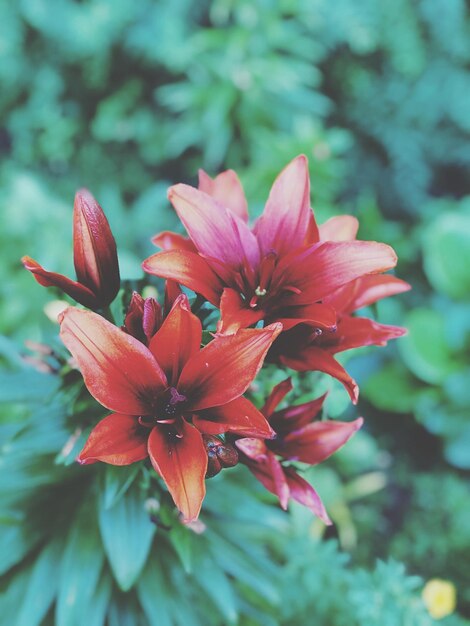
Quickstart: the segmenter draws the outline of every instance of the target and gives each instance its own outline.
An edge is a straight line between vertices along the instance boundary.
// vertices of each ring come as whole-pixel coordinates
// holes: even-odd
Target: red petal
[[[243,220],[221,206],[208,194],[183,184],[179,184],[169,188],[168,196],[192,240],[201,254],[208,258],[215,258],[233,268],[237,268],[243,265],[246,259],[251,266],[257,266],[259,262],[259,250],[256,238]]]
[[[235,433],[242,436],[247,437],[271,438],[275,434],[263,415],[250,401],[243,397],[240,397],[226,404],[203,411],[193,417],[193,423],[200,431],[206,434],[220,434],[228,432]]]
[[[348,215],[334,216],[328,220],[323,224],[319,226],[320,241],[334,241],[338,242],[345,241],[350,241],[355,240],[359,226],[358,218]]]
[[[166,251],[171,250],[183,250],[193,252],[197,252],[196,247],[190,239],[180,234],[174,233],[170,231],[164,231],[159,233],[152,238],[152,243]]]
[[[325,398],[326,400],[327,392],[324,395],[312,401],[298,405],[289,407],[285,409],[275,412],[272,416],[270,422],[272,426],[277,433],[282,434],[296,430],[309,423],[313,420],[322,408]]]
[[[384,298],[405,292],[411,289],[411,285],[391,275],[369,275],[361,278],[355,281],[355,295],[353,299],[349,304],[345,312],[350,312],[370,305]]]
[[[100,307],[106,307],[115,299],[120,287],[120,279],[116,244],[108,222],[102,209],[90,192],[82,188],[75,196],[73,219],[74,263],[78,281],[96,294]]]
[[[301,293],[290,296],[290,302],[294,305],[309,304],[323,299],[328,295],[343,285],[364,275],[383,272],[395,266],[397,259],[396,255],[391,247],[382,243],[359,241],[351,242],[326,242],[295,251],[281,260],[274,270],[272,288],[282,290],[283,285],[290,285],[296,287]]]
[[[261,410],[262,413],[268,418],[270,418],[274,411],[274,410],[283,399],[293,388],[292,382],[290,377],[275,386],[272,390],[265,403]]]
[[[203,170],[199,169],[199,183],[198,188],[209,195],[244,221],[248,222],[247,202],[245,196],[241,183],[236,173],[232,170],[228,170],[221,173],[213,179]]]
[[[198,517],[205,494],[205,475],[207,470],[208,458],[201,434],[191,425],[183,420],[181,431],[182,438],[166,433],[164,427],[155,427],[151,432],[148,442],[148,451],[153,466],[165,482],[177,508],[181,511],[185,522],[193,521]]]
[[[300,324],[305,324],[323,330],[332,331],[336,330],[337,315],[335,309],[331,306],[327,304],[319,304],[315,303],[310,305],[288,307],[284,307],[275,319],[278,322],[282,323],[283,327],[283,331],[287,331]]]
[[[238,449],[249,458],[252,460],[261,462],[267,459],[268,454],[271,454],[268,449],[265,443],[262,439],[249,437],[251,438],[244,438],[236,440],[235,444]]]
[[[158,331],[153,337],[149,345],[149,349],[167,376],[168,384],[172,386],[176,385],[181,371],[189,358],[199,351],[202,335],[201,321],[191,312],[187,296],[182,294],[177,299],[171,310]]]
[[[256,223],[254,230],[260,245],[262,256],[266,255],[272,250],[281,255],[303,244],[308,232],[311,213],[310,202],[310,189],[307,157],[301,155],[288,164],[276,179],[273,185],[263,213]]]
[[[290,491],[290,497],[308,508],[327,525],[331,525],[332,523],[318,494],[311,485],[296,473],[294,469],[289,467],[284,469],[284,471]]]
[[[309,222],[307,232],[305,239],[303,243],[306,245],[310,245],[318,242],[320,238],[319,233],[319,229],[316,222],[314,214],[312,209],[309,218]]]
[[[380,324],[370,319],[357,317],[344,316],[338,325],[338,329],[332,338],[334,341],[330,347],[326,343],[325,348],[329,350],[332,354],[350,349],[372,345],[385,346],[389,340],[403,336],[408,331],[404,328],[391,325]]]
[[[182,291],[178,283],[172,280],[167,280],[165,285],[164,308],[164,316],[168,315],[169,312],[173,306],[177,298],[181,295]]]
[[[285,436],[280,444],[273,450],[287,459],[299,461],[314,465],[318,464],[325,460],[345,444],[356,431],[363,425],[363,418],[359,418],[352,422],[343,422],[330,420],[313,422],[296,431],[290,433]],[[275,446],[277,442],[273,442]]]
[[[282,508],[286,510],[289,497],[289,487],[284,473],[284,469],[276,458],[275,455],[268,451],[266,459],[260,462],[245,460],[244,462],[250,470],[266,489],[278,497]]]
[[[254,309],[249,307],[246,302],[235,289],[225,288],[220,302],[221,318],[216,331],[220,334],[230,334],[235,333],[238,329],[247,327],[255,324],[263,318],[265,314],[264,310],[257,308]]]
[[[174,250],[155,254],[144,261],[142,265],[143,269],[150,274],[173,280],[204,296],[210,302],[216,306],[218,306],[223,287],[220,280],[207,263],[201,256],[195,253],[182,250]]]
[[[25,255],[21,260],[25,268],[31,272],[38,283],[43,286],[48,287],[57,287],[77,302],[89,308],[99,308],[99,303],[97,297],[90,289],[60,274],[48,271],[31,258]]]
[[[351,378],[344,368],[335,360],[333,356],[323,349],[313,346],[307,346],[303,351],[302,349],[296,357],[286,356],[284,355],[278,358],[281,363],[298,371],[320,371],[328,374],[339,380],[345,387],[349,394],[353,403],[357,403],[359,392],[357,384],[355,380]]]
[[[63,342],[77,361],[88,389],[98,402],[113,411],[134,415],[145,415],[151,413],[154,399],[168,385],[164,374],[148,349],[140,342],[95,313],[69,307],[59,317],[61,328],[60,334]]]
[[[236,335],[218,336],[204,348],[190,359],[182,371],[177,389],[189,399],[188,410],[199,410],[225,404],[237,398],[243,394],[255,377],[262,365],[266,354],[272,343],[281,331],[282,326],[274,324],[263,329],[255,330],[240,330]]]
[[[86,443],[77,460],[84,465],[100,461],[114,465],[127,465],[144,459],[148,457],[147,446],[148,430],[142,428],[135,417],[116,413],[108,416],[99,422],[91,432]]]

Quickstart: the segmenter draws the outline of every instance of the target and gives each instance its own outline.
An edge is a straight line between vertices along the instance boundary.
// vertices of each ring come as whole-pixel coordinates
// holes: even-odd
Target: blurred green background
[[[1,565],[0,604],[9,624],[102,625],[117,626],[191,624],[303,625],[418,626],[434,623],[419,597],[425,581],[443,577],[457,588],[458,608],[440,623],[451,626],[470,624],[470,360],[470,7],[464,0],[221,0],[206,1],[0,0],[0,247],[2,278],[0,285],[0,358],[3,369],[0,467],[5,468],[0,490],[3,503],[30,497],[19,524],[3,514],[0,554],[12,553]],[[42,439],[11,464],[20,430],[37,409],[44,386],[17,357],[25,339],[53,340],[57,327],[43,313],[54,294],[38,286],[18,261],[26,253],[50,269],[72,275],[71,218],[74,192],[88,186],[104,207],[116,236],[124,279],[141,279],[140,261],[153,251],[149,238],[161,229],[180,229],[165,196],[171,182],[195,183],[198,166],[213,174],[232,166],[241,174],[253,216],[259,214],[276,173],[301,151],[309,156],[315,209],[321,222],[332,214],[351,213],[360,218],[360,238],[382,240],[394,246],[400,258],[396,274],[413,284],[412,292],[379,304],[369,313],[384,322],[409,326],[409,335],[386,349],[355,351],[347,365],[362,387],[359,409],[351,409],[339,388],[330,398],[331,415],[364,415],[367,427],[332,461],[311,474],[337,526],[318,544],[319,526],[295,506],[289,517],[277,512],[242,472],[225,479],[246,505],[232,503],[233,524],[194,548],[203,583],[188,576],[182,544],[164,538],[135,590],[123,594],[126,584],[103,575],[94,617],[68,613],[59,587],[37,608],[38,581],[59,562],[62,548],[53,544],[38,553],[37,524],[25,525],[43,512],[44,501],[35,494],[64,479],[64,467],[36,470],[34,454],[55,455],[66,439],[57,431],[52,445],[47,429],[48,411],[43,411]],[[79,516],[59,571],[91,567],[85,551],[102,550]],[[227,563],[210,554],[227,554],[227,544],[214,548],[224,532],[237,544]],[[157,578],[161,583],[157,618],[150,602]],[[257,514],[269,517],[261,529],[247,524]],[[177,596],[195,607],[192,614],[182,612]],[[173,574],[162,582],[161,563]],[[208,492],[224,491],[215,479]],[[57,593],[59,610],[48,608]],[[247,493],[259,494],[250,506]],[[88,543],[80,544],[80,527]],[[255,556],[245,563],[244,551]]]

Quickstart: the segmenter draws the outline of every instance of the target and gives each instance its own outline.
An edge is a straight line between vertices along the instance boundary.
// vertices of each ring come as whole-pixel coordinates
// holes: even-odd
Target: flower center
[[[144,416],[140,416],[138,421],[142,425],[152,428],[157,424],[168,424],[173,425],[181,419],[184,409],[184,405],[187,400],[186,396],[180,394],[176,388],[170,386],[157,401],[154,415]]]

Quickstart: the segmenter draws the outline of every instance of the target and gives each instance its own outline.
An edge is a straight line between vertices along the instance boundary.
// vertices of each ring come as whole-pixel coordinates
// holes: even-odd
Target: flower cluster
[[[70,306],[59,316],[61,339],[73,356],[91,395],[111,413],[95,426],[77,460],[84,465],[101,461],[118,466],[147,460],[165,483],[185,522],[197,519],[205,493],[205,479],[241,461],[286,509],[290,497],[305,505],[326,523],[331,523],[316,491],[299,473],[299,466],[319,464],[341,447],[362,426],[362,418],[349,422],[318,419],[325,397],[275,411],[292,386],[289,377],[273,389],[260,411],[245,395],[265,361],[298,371],[322,371],[342,381],[355,403],[358,397],[357,384],[333,357],[338,352],[366,345],[382,345],[404,333],[402,328],[380,324],[353,312],[386,297],[405,291],[410,286],[386,272],[396,266],[396,253],[386,244],[356,240],[358,221],[350,216],[334,217],[318,227],[311,205],[307,158],[298,156],[280,173],[272,188],[262,216],[250,228],[245,196],[237,175],[231,169],[212,179],[201,170],[198,189],[181,184],[170,187],[168,195],[190,238],[166,231],[155,236],[153,242],[162,249],[142,263],[146,272],[167,280],[163,308],[156,300],[133,293],[120,327],[111,316],[109,306],[119,293],[120,281],[115,242],[102,209],[87,190],[78,191],[74,206],[74,258],[77,282],[47,270],[27,256],[22,262],[42,286],[56,286],[91,311]],[[204,328],[181,285],[221,311],[217,328]]]

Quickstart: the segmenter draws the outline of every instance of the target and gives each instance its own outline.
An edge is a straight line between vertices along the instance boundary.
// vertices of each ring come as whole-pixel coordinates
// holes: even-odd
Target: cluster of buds
[[[396,253],[386,244],[356,240],[358,221],[350,216],[335,217],[318,226],[310,205],[310,188],[307,159],[303,155],[293,160],[276,179],[261,217],[250,228],[245,196],[237,175],[229,169],[213,179],[201,170],[198,189],[182,184],[171,187],[168,195],[190,238],[164,231],[152,239],[162,250],[142,262],[147,273],[166,279],[165,303],[133,293],[121,325],[115,324],[108,307],[119,293],[120,281],[116,245],[103,210],[87,190],[77,192],[74,207],[74,259],[77,281],[48,271],[28,256],[21,261],[41,285],[58,288],[90,311],[71,306],[59,315],[60,335],[79,368],[90,394],[111,413],[94,426],[77,460],[84,465],[99,462],[122,465],[147,460],[164,481],[185,522],[197,520],[205,494],[205,479],[241,461],[286,509],[290,497],[307,506],[326,523],[331,523],[316,491],[299,474],[294,463],[319,464],[341,447],[362,425],[361,417],[351,423],[318,419],[325,397],[277,411],[273,410],[292,388],[290,378],[274,388],[261,411],[244,395],[266,361],[285,369],[324,372],[340,380],[356,403],[359,387],[334,357],[336,353],[361,346],[380,345],[403,334],[404,329],[354,315],[355,311],[380,299],[410,289],[408,284],[384,272],[396,266]],[[195,314],[180,286],[186,287],[221,311],[217,328],[203,328],[204,316]],[[210,342],[202,346],[203,330],[212,330]]]

